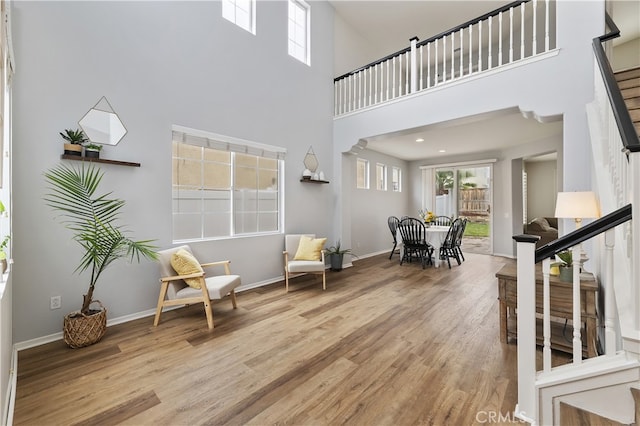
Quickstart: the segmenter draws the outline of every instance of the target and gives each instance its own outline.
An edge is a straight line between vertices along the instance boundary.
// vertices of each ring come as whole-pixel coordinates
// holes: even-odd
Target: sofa
[[[557,218],[553,217],[539,217],[534,219],[524,226],[524,234],[533,235],[541,236],[539,240],[536,244],[536,249],[558,238],[558,225]]]

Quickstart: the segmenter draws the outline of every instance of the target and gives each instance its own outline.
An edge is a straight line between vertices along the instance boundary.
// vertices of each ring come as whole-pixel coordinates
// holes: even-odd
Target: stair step
[[[621,90],[636,87],[640,87],[640,77],[636,77],[638,78],[634,78],[625,80],[618,80],[618,86],[619,86]]]
[[[622,90],[621,91],[624,99],[628,99],[638,97],[640,97],[640,87],[632,87],[634,88],[630,88]]]
[[[640,109],[630,109],[629,111],[632,121],[635,123],[639,121],[640,121]]]
[[[625,103],[630,110],[633,109],[640,108],[640,97],[633,97],[635,98],[630,98],[625,100]]]
[[[640,77],[640,67],[632,69],[618,72],[614,72],[617,81],[619,81]]]
[[[609,426],[623,426],[624,424],[598,415],[577,407],[571,405],[564,402],[560,402],[560,423],[564,426],[584,426],[588,425]]]

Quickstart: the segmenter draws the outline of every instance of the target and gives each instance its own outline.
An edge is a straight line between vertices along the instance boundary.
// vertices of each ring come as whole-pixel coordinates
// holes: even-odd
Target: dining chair
[[[418,258],[421,262],[423,269],[426,263],[432,263],[431,258],[433,254],[433,247],[427,242],[426,237],[425,225],[422,220],[415,218],[407,218],[400,221],[398,228],[402,239],[402,243],[404,248],[402,254],[400,264],[402,265],[405,260],[411,262],[413,258]]]
[[[461,218],[461,225],[456,236],[455,243],[455,248],[459,255],[462,259],[464,261],[466,260],[461,249],[462,240],[465,232],[468,221],[468,219],[466,218]]]
[[[447,216],[436,216],[431,222],[432,225],[441,226],[450,226],[453,220],[451,217]]]
[[[460,230],[462,227],[462,222],[460,218],[456,218],[451,224],[448,232],[443,243],[440,248],[440,254],[439,252],[440,259],[446,259],[450,270],[451,268],[450,258],[455,258],[458,264],[461,265],[460,257],[458,251],[456,247],[456,239]]]
[[[390,254],[389,259],[391,259],[393,255],[396,251],[397,245],[397,228],[400,221],[397,217],[393,216],[389,216],[388,219],[388,226],[390,231],[392,235],[393,243],[393,247]]]

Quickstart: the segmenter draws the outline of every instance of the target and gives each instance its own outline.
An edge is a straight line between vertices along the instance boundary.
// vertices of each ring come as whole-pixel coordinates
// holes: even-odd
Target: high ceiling
[[[446,123],[442,123],[418,129],[408,129],[399,133],[368,138],[367,148],[409,161],[429,158],[446,157],[467,153],[497,150],[562,133],[562,121],[554,121],[543,123],[525,117],[516,109]],[[412,1],[330,0],[337,14],[357,33],[375,47],[373,60],[407,47],[409,38],[416,36],[423,40],[509,3],[509,1],[486,0]],[[623,36],[617,43],[640,37],[640,0],[619,0],[612,2],[612,17],[621,30]],[[425,139],[425,143],[414,142],[419,138]],[[494,128],[501,128],[501,132],[493,132]]]

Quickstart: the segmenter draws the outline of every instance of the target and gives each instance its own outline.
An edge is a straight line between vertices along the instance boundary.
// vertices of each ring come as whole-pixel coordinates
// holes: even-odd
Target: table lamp
[[[581,227],[582,219],[587,218],[596,218],[600,217],[600,213],[598,204],[595,193],[590,191],[583,192],[559,192],[557,195],[557,200],[556,204],[555,217],[560,218],[571,218],[575,220],[577,230]]]
[[[560,218],[570,218],[575,220],[577,230],[582,227],[582,219],[587,218],[596,218],[600,217],[600,212],[598,202],[595,193],[590,191],[584,192],[559,192],[557,195],[557,200],[556,204],[555,217]],[[580,243],[580,264],[582,267],[588,259],[582,248]]]

